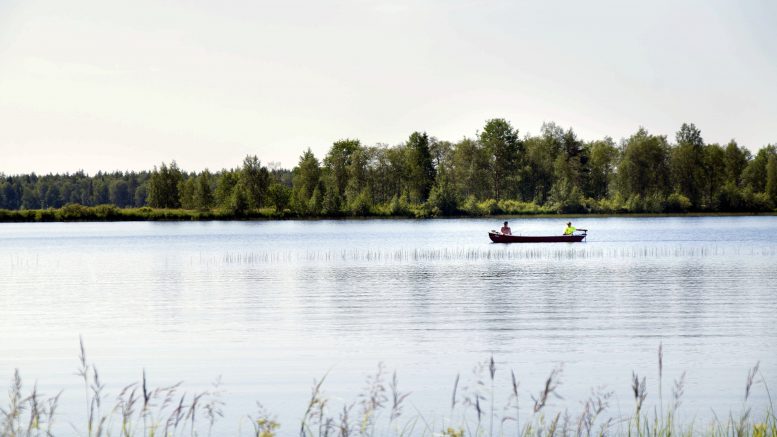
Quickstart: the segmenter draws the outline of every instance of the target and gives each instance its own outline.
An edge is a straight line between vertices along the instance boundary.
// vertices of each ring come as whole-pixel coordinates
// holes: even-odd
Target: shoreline
[[[0,210],[0,223],[83,222],[112,222],[157,221],[177,222],[192,221],[270,221],[305,220],[416,220],[478,218],[511,219],[576,218],[637,218],[660,217],[732,217],[777,216],[777,211],[767,212],[707,212],[703,211],[650,213],[651,212],[629,212],[607,213],[595,212],[565,213],[525,212],[477,215],[464,212],[446,215],[420,214],[412,215],[408,214],[390,215],[379,214],[361,215],[302,215],[289,210],[278,212],[271,208],[254,210],[238,214],[223,210],[197,210],[150,208],[119,208],[107,205],[91,207],[66,207],[55,209],[15,210]]]

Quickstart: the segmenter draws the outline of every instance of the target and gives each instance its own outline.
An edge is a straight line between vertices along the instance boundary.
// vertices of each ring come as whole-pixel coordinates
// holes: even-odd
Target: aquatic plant
[[[483,261],[545,260],[557,261],[580,259],[640,259],[663,258],[693,258],[739,256],[752,256],[773,257],[777,255],[777,247],[724,247],[713,244],[697,245],[680,244],[672,245],[650,245],[608,246],[580,244],[575,246],[565,245],[544,246],[532,245],[502,245],[490,244],[476,247],[428,248],[398,248],[384,249],[362,248],[309,250],[273,250],[238,252],[226,252],[217,256],[199,257],[198,261],[207,264],[275,264],[309,262],[358,262],[381,263],[468,261],[466,262]]]
[[[257,413],[244,416],[250,423],[248,430],[255,437],[268,437],[297,434],[301,437],[349,436],[436,436],[459,437],[469,436],[568,437],[615,436],[659,437],[706,435],[717,437],[777,437],[777,419],[768,386],[758,363],[747,372],[741,411],[716,418],[703,426],[676,421],[685,387],[685,372],[673,382],[671,400],[665,405],[663,398],[663,344],[658,350],[658,407],[651,412],[644,410],[648,396],[646,377],[633,373],[631,383],[634,405],[632,412],[625,415],[611,413],[609,404],[614,393],[603,387],[594,388],[577,412],[554,405],[561,383],[562,367],[553,368],[539,390],[530,395],[531,402],[525,412],[521,410],[519,382],[514,371],[509,371],[509,384],[505,387],[498,386],[496,376],[500,371],[493,357],[476,365],[465,381],[458,374],[454,381],[449,413],[446,417],[430,417],[418,412],[408,415],[403,411],[411,392],[400,391],[396,371],[389,380],[384,365],[379,363],[376,373],[368,376],[363,390],[352,403],[327,398],[323,390],[326,376],[314,382],[297,430],[286,428],[257,401]],[[208,391],[188,393],[182,390],[182,383],[156,388],[149,387],[145,370],[140,380],[121,389],[111,405],[95,365],[87,360],[85,349],[81,341],[77,374],[83,381],[86,416],[83,428],[74,430],[76,434],[91,437],[113,436],[128,437],[223,435],[214,431],[216,422],[223,416],[222,391],[218,379]],[[35,385],[26,393],[18,369],[12,377],[6,405],[0,407],[0,437],[71,435],[64,426],[58,426],[56,413],[62,391],[50,397],[43,396]],[[762,385],[770,403],[765,410],[753,412],[749,400],[756,385]],[[497,400],[506,389],[507,401],[502,404]],[[238,436],[246,428],[241,424]]]

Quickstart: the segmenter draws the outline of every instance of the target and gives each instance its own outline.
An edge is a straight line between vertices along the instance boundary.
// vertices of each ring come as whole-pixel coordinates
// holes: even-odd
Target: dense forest
[[[247,156],[239,167],[217,171],[185,172],[174,161],[149,171],[88,174],[0,175],[0,209],[8,210],[0,218],[24,217],[23,211],[53,211],[62,211],[76,219],[97,205],[109,217],[124,208],[159,209],[199,212],[180,217],[323,216],[367,215],[410,216],[563,213],[757,212],[773,211],[777,205],[777,147],[768,144],[753,154],[733,140],[726,145],[705,143],[699,130],[692,124],[683,124],[672,141],[663,135],[652,135],[643,128],[617,143],[610,138],[584,142],[571,128],[565,130],[553,123],[543,124],[539,135],[520,136],[518,131],[505,119],[492,119],[472,138],[464,138],[457,142],[442,141],[421,132],[413,132],[405,143],[393,146],[381,144],[368,146],[353,138],[336,141],[321,160],[309,150],[303,152],[295,169],[269,169],[255,156]]]

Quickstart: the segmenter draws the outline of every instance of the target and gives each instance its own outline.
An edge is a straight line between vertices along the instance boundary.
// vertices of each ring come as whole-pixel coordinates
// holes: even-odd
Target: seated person
[[[576,230],[576,228],[572,226],[571,222],[569,222],[567,223],[567,227],[564,231],[564,234],[562,235],[573,235],[573,234]]]
[[[501,228],[500,233],[504,235],[511,235],[511,229],[508,225],[508,223],[506,220],[504,223],[504,226]]]

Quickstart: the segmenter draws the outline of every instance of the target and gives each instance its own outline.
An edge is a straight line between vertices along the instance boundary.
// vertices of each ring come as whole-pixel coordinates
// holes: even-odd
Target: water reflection
[[[259,398],[287,424],[298,418],[312,379],[333,368],[334,394],[361,387],[363,376],[381,360],[400,371],[420,410],[446,403],[453,377],[493,353],[501,363],[517,368],[526,387],[537,387],[556,362],[567,363],[562,393],[574,405],[588,395],[590,387],[607,384],[626,399],[631,370],[654,376],[656,347],[663,342],[671,372],[688,371],[689,404],[699,416],[740,406],[742,381],[747,368],[761,359],[763,373],[773,381],[777,373],[777,330],[774,326],[777,242],[775,217],[673,219],[576,219],[589,230],[589,242],[577,245],[494,245],[485,236],[494,225],[486,220],[224,223],[136,223],[3,225],[0,229],[0,330],[0,374],[11,376],[14,367],[52,387],[73,387],[78,335],[82,333],[104,375],[119,384],[135,380],[140,369],[145,368],[162,384],[182,380],[204,388],[220,373],[229,384],[228,418],[246,413]],[[524,235],[553,232],[559,220],[531,219],[519,224]]]

